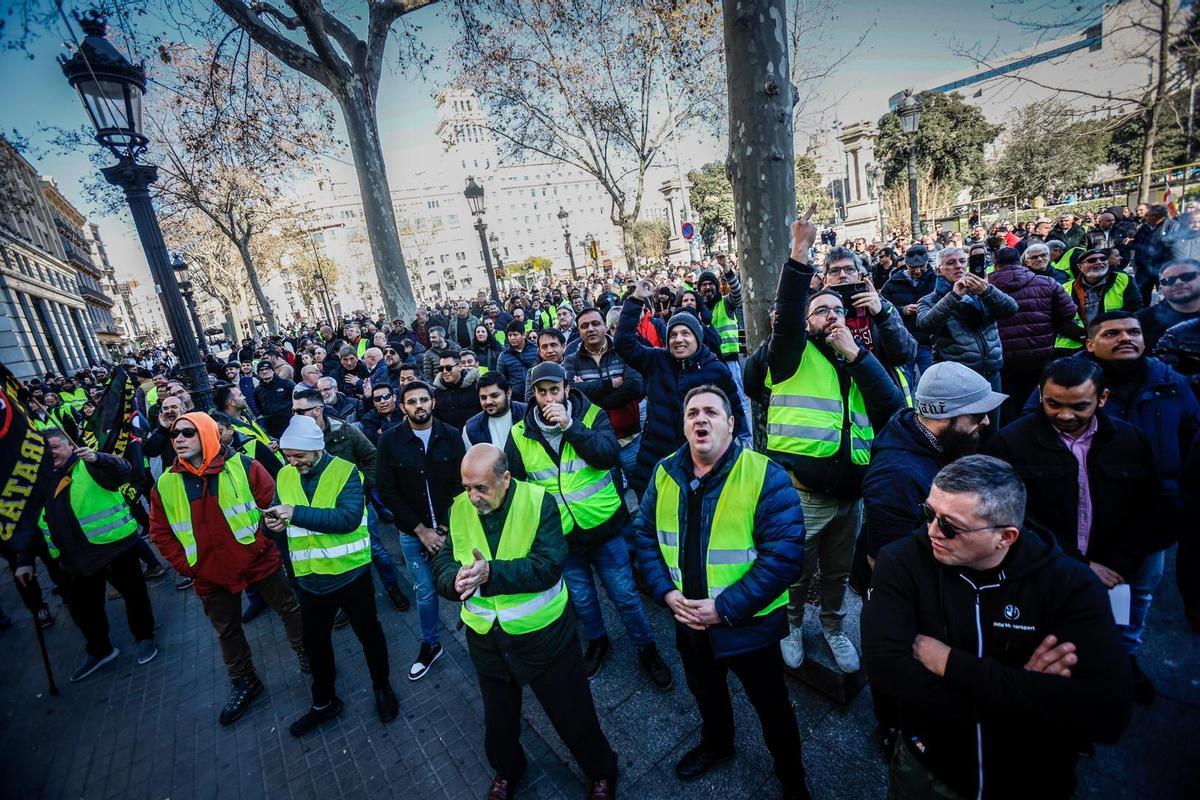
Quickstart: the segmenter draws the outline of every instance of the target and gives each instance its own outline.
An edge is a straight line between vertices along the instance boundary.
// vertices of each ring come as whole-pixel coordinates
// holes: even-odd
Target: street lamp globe
[[[145,150],[149,139],[143,134],[142,117],[142,100],[146,86],[144,68],[128,61],[106,38],[106,20],[99,12],[91,11],[89,16],[78,20],[85,37],[77,52],[69,59],[60,56],[61,68],[70,85],[78,92],[96,132],[95,139],[120,159],[132,158]]]
[[[464,194],[467,200],[471,215],[478,217],[485,213],[484,190],[482,186],[476,182],[472,175],[468,179]]]
[[[568,227],[568,221],[569,213],[564,209],[566,208],[560,206],[560,208],[556,216],[559,220],[565,232]]]
[[[916,134],[919,128],[920,118],[920,105],[911,90],[906,90],[899,112],[900,121],[902,132],[907,135],[911,135]]]

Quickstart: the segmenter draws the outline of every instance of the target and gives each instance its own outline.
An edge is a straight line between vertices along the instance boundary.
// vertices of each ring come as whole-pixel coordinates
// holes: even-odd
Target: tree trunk
[[[335,94],[342,110],[359,184],[365,222],[385,311],[389,319],[402,318],[410,321],[415,315],[416,306],[402,251],[373,105],[367,90],[355,80],[344,85],[344,93]]]
[[[262,287],[249,247],[248,240],[237,241],[237,247],[243,263],[254,296],[260,307],[266,322],[269,334],[274,335],[279,331],[275,315]]]
[[[622,241],[622,246],[625,256],[628,269],[636,271],[638,267],[637,260],[637,251],[634,228],[636,221],[631,221],[623,216],[620,226]]]
[[[1162,111],[1168,97],[1170,46],[1170,30],[1171,4],[1166,0],[1161,0],[1158,4],[1159,17],[1157,29],[1158,39],[1158,50],[1154,85],[1151,91],[1152,95],[1144,116],[1145,120],[1138,197],[1138,203],[1149,203],[1152,183],[1153,159]]]
[[[737,242],[748,345],[751,351],[770,336],[769,306],[774,298],[782,265],[790,250],[790,224],[796,213],[792,111],[796,95],[790,81],[789,53],[786,37],[786,0],[723,0],[724,31],[730,126],[727,171],[734,197]]]

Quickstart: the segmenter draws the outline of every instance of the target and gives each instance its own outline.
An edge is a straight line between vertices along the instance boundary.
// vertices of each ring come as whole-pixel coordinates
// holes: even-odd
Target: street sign
[[[689,222],[684,222],[681,227],[681,234],[684,239],[689,241],[695,236],[695,228],[693,223]]]

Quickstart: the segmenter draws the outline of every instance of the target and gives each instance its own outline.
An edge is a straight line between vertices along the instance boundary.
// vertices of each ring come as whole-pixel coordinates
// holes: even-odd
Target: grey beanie
[[[691,331],[699,344],[703,344],[703,338],[700,320],[693,314],[687,311],[679,311],[670,317],[666,327],[668,339],[672,328],[678,325],[684,325]]]

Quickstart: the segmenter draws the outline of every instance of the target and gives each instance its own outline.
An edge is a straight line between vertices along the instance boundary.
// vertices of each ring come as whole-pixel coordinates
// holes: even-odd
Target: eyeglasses
[[[377,395],[372,397],[373,402],[385,402],[392,399],[394,397],[394,393],[388,393]]]
[[[172,439],[179,438],[191,439],[197,436],[198,432],[196,428],[185,428],[183,429],[177,429],[172,432]]]
[[[808,317],[819,316],[827,317],[832,316],[842,318],[846,316],[846,309],[841,307],[828,307],[815,309],[809,313]]]
[[[988,526],[971,529],[960,529],[951,523],[943,516],[938,516],[934,510],[926,503],[922,502],[920,506],[926,524],[931,524],[936,520],[940,530],[946,539],[951,540],[962,534],[994,529],[1008,526]]]
[[[826,269],[826,274],[831,275],[854,275],[859,273],[859,269],[853,265],[847,265],[845,266],[837,266]]]
[[[1186,272],[1170,278],[1164,278],[1160,279],[1161,285],[1165,287],[1173,286],[1176,282],[1190,283],[1194,282],[1200,276],[1200,272]]]
[[[1036,254],[1028,254],[1026,257],[1027,260],[1048,260],[1050,256],[1046,253],[1038,253]]]

